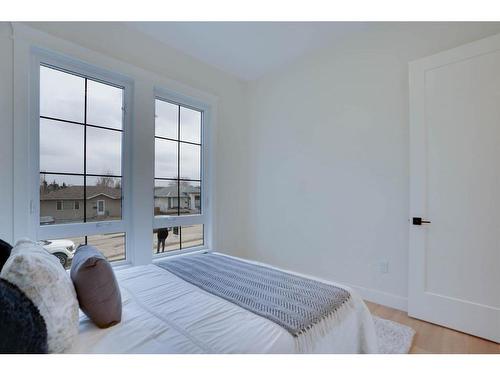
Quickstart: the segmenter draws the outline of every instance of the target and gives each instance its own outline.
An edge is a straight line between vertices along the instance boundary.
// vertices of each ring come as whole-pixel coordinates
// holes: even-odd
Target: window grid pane
[[[178,143],[175,141],[156,138],[155,141],[155,178],[168,178],[177,179],[179,175],[178,174]]]
[[[87,82],[87,96],[86,120],[87,124],[97,125],[118,130],[122,130],[123,102],[123,90],[118,87],[88,79]]]
[[[100,250],[105,257],[110,261],[117,261],[126,259],[126,233],[108,233],[103,234],[84,236],[43,240],[37,242],[48,252],[58,258],[65,269],[70,269],[75,252],[79,245],[90,245],[95,247]]]
[[[82,122],[84,119],[84,88],[85,82],[83,77],[77,75],[66,73],[64,71],[41,65],[40,68],[40,114],[44,116],[62,119],[61,120]]]
[[[45,172],[70,173],[81,174],[84,170],[84,164],[83,159],[84,151],[83,147],[84,143],[84,126],[66,122],[49,120],[42,118],[40,122],[40,171]],[[64,138],[64,142],[60,141]]]
[[[156,113],[155,120],[155,170],[154,193],[154,216],[168,215],[173,216],[201,214],[201,138],[202,112],[157,98],[155,102]],[[186,127],[184,136],[182,131],[183,121]],[[173,124],[175,119],[178,124]]]
[[[153,248],[152,250],[154,255],[166,253],[167,252],[181,250],[205,245],[204,244],[204,227],[203,223],[198,225],[177,226],[169,227],[163,227],[153,230]]]
[[[167,139],[171,139],[175,140],[178,139],[178,116],[179,112],[178,105],[164,101],[156,100],[155,107],[156,111],[155,122],[155,136]]]
[[[41,82],[40,95],[41,110],[40,118],[40,225],[57,224],[68,222],[83,222],[101,220],[120,220],[122,216],[121,166],[122,162],[123,117],[123,88],[94,81],[89,78],[40,65]],[[80,97],[81,113],[75,107],[75,101],[69,102],[60,94],[55,103],[46,104],[51,100],[45,96],[52,92],[63,93],[70,89],[74,97]],[[88,124],[89,106],[89,86],[94,90],[90,102],[93,107],[91,116],[94,120],[98,118],[104,119],[102,124]],[[91,199],[104,201],[93,211],[89,205],[97,205]],[[82,83],[79,94],[75,88],[75,84],[79,79]],[[72,82],[69,88],[61,87],[61,82]],[[47,132],[48,123],[58,134]],[[81,148],[82,152],[75,157],[75,151]],[[61,134],[71,134],[71,136],[61,138]],[[58,78],[51,80],[52,75]],[[57,118],[61,113],[63,118]],[[108,106],[110,112],[106,113]]]
[[[180,121],[181,125],[180,140],[197,144],[201,144],[201,120],[202,112],[183,107],[181,107],[180,114]]]

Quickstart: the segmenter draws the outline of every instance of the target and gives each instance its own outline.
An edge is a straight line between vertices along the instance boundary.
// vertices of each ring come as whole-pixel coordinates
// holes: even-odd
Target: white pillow
[[[41,246],[34,242],[27,240],[20,240],[16,244],[11,253],[1,272],[0,277],[9,281],[19,287],[38,308],[45,321],[48,335],[48,350],[52,353],[60,353],[71,346],[78,333],[79,308],[75,290],[69,275],[64,269],[57,258],[49,253]]]

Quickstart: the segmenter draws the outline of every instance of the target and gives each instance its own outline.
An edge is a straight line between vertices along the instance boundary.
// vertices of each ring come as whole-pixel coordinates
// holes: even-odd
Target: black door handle
[[[432,222],[430,221],[424,220],[423,221],[421,217],[413,217],[412,220],[413,225],[414,225],[430,224]]]

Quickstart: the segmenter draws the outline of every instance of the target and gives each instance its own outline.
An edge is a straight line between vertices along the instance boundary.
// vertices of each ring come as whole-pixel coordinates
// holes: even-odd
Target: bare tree
[[[120,181],[113,177],[107,176],[102,176],[97,178],[96,182],[96,186],[103,187],[113,188],[120,187]],[[111,174],[111,171],[105,171],[104,174]]]
[[[48,191],[48,183],[47,183],[45,174],[41,174],[40,177],[40,193],[43,194],[47,193]]]

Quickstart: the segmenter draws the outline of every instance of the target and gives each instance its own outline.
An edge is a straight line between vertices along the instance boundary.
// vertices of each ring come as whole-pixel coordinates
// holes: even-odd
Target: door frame
[[[105,213],[105,200],[97,200],[97,216],[103,216]],[[100,206],[99,205],[101,201],[102,203],[102,210],[100,210]]]
[[[425,255],[427,231],[425,225],[417,226],[412,224],[411,217],[417,217],[428,218],[427,214],[427,134],[425,106],[425,81],[426,73],[431,70],[491,53],[500,51],[500,33],[493,36],[427,57],[409,63],[409,108],[410,132],[409,178],[410,194],[409,217],[408,315],[420,319],[462,331],[494,341],[500,342],[500,310],[493,307],[440,295],[426,291],[425,269],[426,259]],[[450,314],[446,322],[436,317],[435,306],[445,311],[451,307],[460,308],[465,301],[469,306],[466,318],[456,316],[461,314]],[[479,324],[475,324],[476,320],[497,321],[497,328]]]

